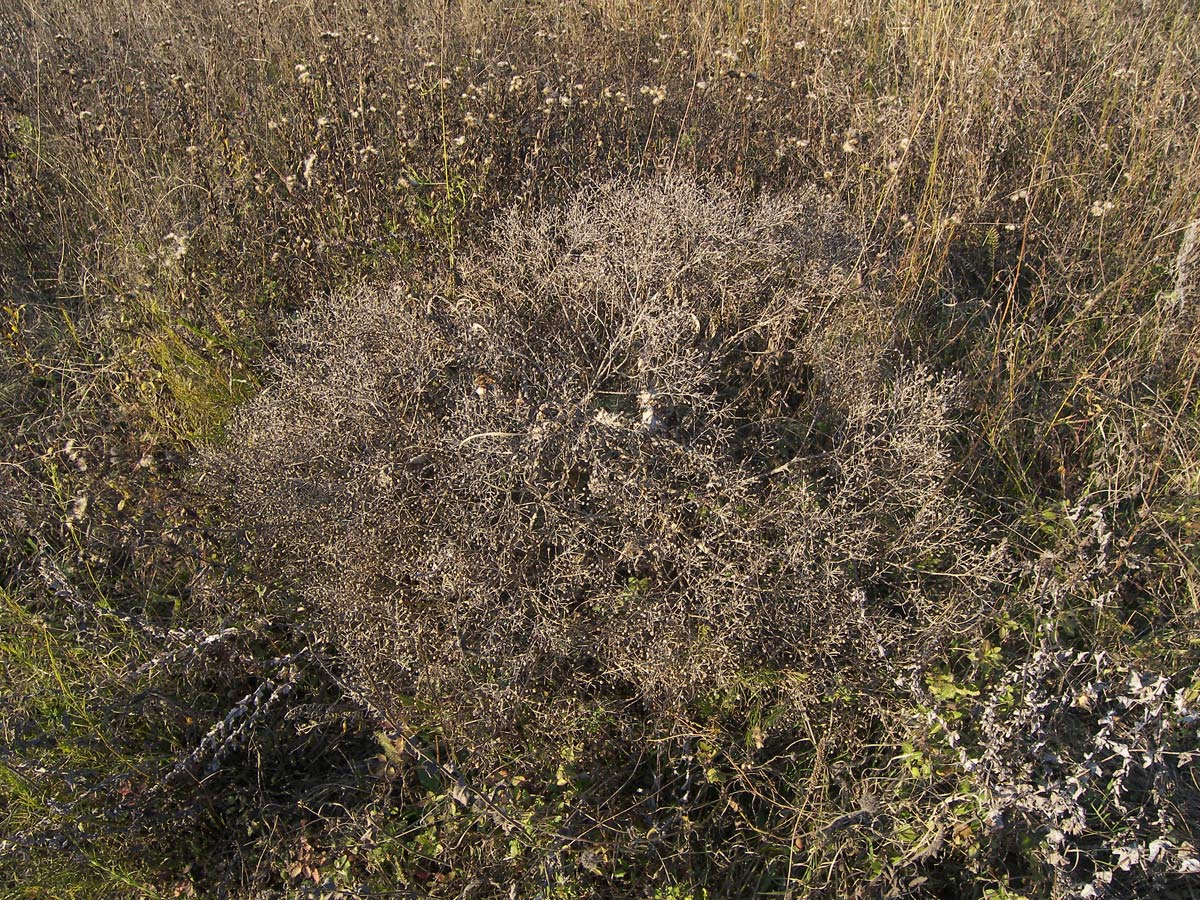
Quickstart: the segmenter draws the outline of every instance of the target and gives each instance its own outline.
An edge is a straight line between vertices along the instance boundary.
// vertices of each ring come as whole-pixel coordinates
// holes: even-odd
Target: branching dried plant
[[[608,182],[553,210],[506,215],[465,262],[460,293],[421,299],[403,290],[343,294],[317,303],[292,326],[271,385],[239,414],[227,449],[210,464],[225,471],[234,507],[271,557],[284,560],[315,603],[321,632],[340,641],[360,686],[398,722],[411,695],[444,711],[447,726],[481,752],[490,736],[520,729],[562,742],[567,720],[555,712],[595,700],[640,702],[660,724],[694,712],[698,699],[733,687],[750,672],[801,672],[813,687],[884,685],[893,660],[917,658],[988,611],[1004,564],[966,502],[947,485],[954,382],[912,366],[886,346],[886,300],[861,278],[858,243],[834,205],[815,193],[750,201],[726,190],[677,179],[659,183]]]

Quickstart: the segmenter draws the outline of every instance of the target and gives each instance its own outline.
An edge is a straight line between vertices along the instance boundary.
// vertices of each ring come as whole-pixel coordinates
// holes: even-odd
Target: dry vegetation
[[[927,654],[954,629],[980,623],[1000,567],[967,506],[947,490],[950,388],[872,345],[850,344],[843,321],[855,317],[854,338],[881,300],[852,277],[856,248],[816,198],[746,204],[728,195],[675,181],[661,187],[607,185],[555,213],[502,218],[492,241],[463,261],[463,284],[452,301],[434,297],[428,307],[401,290],[325,298],[285,333],[282,344],[300,351],[279,365],[268,388],[241,410],[212,474],[227,473],[234,507],[247,526],[273,543],[345,651],[354,676],[388,720],[400,720],[409,694],[428,699],[473,753],[495,737],[503,763],[513,731],[556,741],[554,752],[585,739],[571,729],[634,702],[644,707],[657,742],[694,729],[680,715],[752,678],[793,695],[774,714],[792,715],[805,695],[852,687],[881,700],[890,667]]]
[[[1200,20],[1189,2],[624,3],[441,4],[0,0],[0,893],[29,897],[1092,897],[1191,896],[1198,893],[1200,520]]]

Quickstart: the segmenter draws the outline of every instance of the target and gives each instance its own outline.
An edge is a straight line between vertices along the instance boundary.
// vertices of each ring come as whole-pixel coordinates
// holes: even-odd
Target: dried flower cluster
[[[441,706],[450,719],[482,733],[519,726],[549,733],[562,726],[554,709],[632,698],[660,715],[687,711],[698,699],[736,684],[748,672],[799,672],[814,686],[881,681],[894,658],[918,656],[985,610],[1000,557],[989,550],[968,507],[946,487],[952,383],[911,366],[885,348],[881,301],[856,271],[859,249],[834,207],[815,194],[753,202],[720,189],[677,180],[656,184],[612,183],[585,191],[569,205],[537,214],[511,213],[466,263],[460,295],[420,300],[402,290],[342,295],[315,305],[293,328],[273,383],[240,414],[223,460],[237,511],[291,566],[320,609],[321,629],[341,643],[359,684],[397,721],[409,694]]]

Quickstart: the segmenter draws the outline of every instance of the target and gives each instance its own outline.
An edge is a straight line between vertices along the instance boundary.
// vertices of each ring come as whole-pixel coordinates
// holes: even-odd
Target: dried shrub
[[[357,685],[388,718],[401,719],[409,695],[430,703],[474,737],[516,727],[564,738],[569,707],[637,700],[652,720],[682,712],[754,672],[770,678],[798,671],[809,686],[879,685],[895,659],[919,656],[982,613],[997,566],[968,506],[947,486],[953,382],[908,365],[886,347],[886,301],[857,273],[858,245],[834,207],[815,193],[751,201],[725,190],[677,180],[660,183],[615,182],[583,191],[572,203],[539,214],[509,213],[466,261],[458,295],[419,300],[406,291],[349,293],[316,304],[292,327],[272,385],[240,412],[222,459],[234,507],[315,601],[319,628],[342,646]]]

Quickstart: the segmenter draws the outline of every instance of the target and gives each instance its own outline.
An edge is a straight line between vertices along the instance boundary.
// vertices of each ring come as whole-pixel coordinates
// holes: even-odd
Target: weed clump
[[[883,686],[894,663],[919,656],[982,615],[999,567],[968,505],[948,486],[954,382],[909,364],[887,346],[887,298],[862,277],[856,238],[833,204],[815,193],[750,200],[721,188],[674,180],[653,183],[613,182],[585,190],[564,207],[503,216],[464,263],[460,289],[452,297],[366,290],[317,302],[290,329],[270,387],[240,412],[223,460],[234,508],[314,599],[321,631],[341,644],[358,688],[390,721],[402,721],[412,697],[436,707],[448,728],[483,753],[493,734],[587,740],[585,725],[564,710],[635,708],[653,724],[698,714],[704,702],[753,676],[793,691]]]

